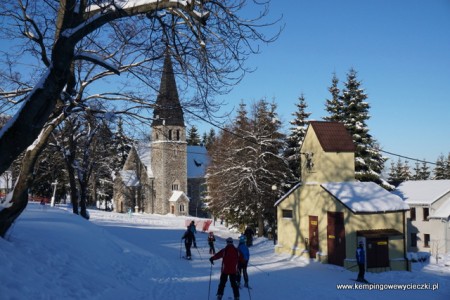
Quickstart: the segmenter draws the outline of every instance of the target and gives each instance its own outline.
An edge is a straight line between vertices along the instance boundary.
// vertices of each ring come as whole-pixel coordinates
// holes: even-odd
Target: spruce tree
[[[445,160],[444,155],[441,154],[438,158],[436,162],[436,165],[434,169],[434,180],[439,180],[446,179],[445,168],[446,170],[446,164]]]
[[[424,161],[422,161],[422,166],[418,161],[415,163],[414,174],[411,178],[413,180],[428,180],[430,176],[431,173],[430,172],[426,162]]]
[[[367,123],[370,117],[369,113],[370,105],[366,101],[368,97],[364,90],[361,86],[361,82],[357,80],[357,73],[353,68],[347,74],[347,78],[342,91],[341,99],[342,103],[342,120],[345,126],[352,136],[356,148],[355,155],[355,176],[358,181],[371,181],[376,183],[387,189],[392,189],[393,187],[383,180],[381,176],[385,161],[388,159],[382,156],[376,141],[369,133],[369,129]]]
[[[300,150],[304,140],[306,133],[307,126],[309,122],[308,119],[311,114],[312,113],[306,112],[308,106],[305,99],[303,93],[298,99],[298,103],[296,104],[297,110],[292,114],[295,118],[290,121],[290,134],[287,138],[287,146],[284,152],[284,155],[288,162],[291,170],[294,176],[294,180],[297,181],[300,179],[300,161],[301,159]]]
[[[401,160],[399,158],[395,164],[393,161],[391,162],[390,171],[388,175],[388,180],[389,184],[394,185],[392,186],[397,186],[402,182],[404,181],[402,177],[404,166]]]
[[[188,129],[186,140],[187,144],[193,146],[197,146],[201,144],[201,142],[200,135],[199,135],[197,127],[194,125],[192,125],[190,129]]]
[[[343,120],[343,105],[340,93],[340,89],[338,87],[339,80],[336,75],[335,72],[333,75],[331,88],[329,86],[328,90],[331,94],[331,99],[326,99],[325,110],[330,114],[322,119],[329,121],[335,121],[342,122]]]
[[[447,160],[445,162],[445,179],[450,179],[450,151],[447,157]]]

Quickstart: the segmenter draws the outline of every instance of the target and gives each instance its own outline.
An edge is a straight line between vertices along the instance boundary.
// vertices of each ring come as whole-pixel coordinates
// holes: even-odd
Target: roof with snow
[[[275,202],[274,206],[277,206],[283,201],[294,191],[302,185],[302,184],[303,183],[299,182],[278,200]]]
[[[185,198],[188,202],[189,200],[189,199],[183,191],[173,191],[172,195],[169,200],[169,202],[176,202],[183,198]]]
[[[153,178],[154,177],[151,165],[151,153],[152,153],[151,149],[151,145],[148,143],[138,143],[135,147],[138,156],[141,161],[146,167],[146,171],[149,178]]]
[[[208,165],[209,161],[207,150],[204,146],[187,146],[187,178],[204,178],[206,174],[206,169]]]
[[[139,180],[135,171],[133,170],[120,170],[119,173],[123,182],[125,186],[129,187],[133,187],[141,185],[140,184]]]
[[[320,184],[324,189],[342,203],[350,210],[354,213],[372,213],[385,212],[404,211],[409,210],[409,206],[398,196],[387,191],[378,185],[372,182],[341,182],[337,183],[326,183]]]
[[[406,203],[414,205],[414,204],[421,205],[429,205],[440,199],[446,195],[450,193],[450,180],[419,180],[417,181],[406,181],[401,183],[393,192],[395,194],[401,197]]]
[[[355,147],[352,138],[350,134],[342,123],[336,122],[314,121],[310,121],[309,123],[314,130],[323,150],[326,152],[355,152]]]

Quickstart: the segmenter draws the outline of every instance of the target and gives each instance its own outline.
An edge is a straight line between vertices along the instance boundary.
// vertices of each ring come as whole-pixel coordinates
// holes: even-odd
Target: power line
[[[414,158],[398,154],[383,150],[378,149],[378,151],[391,155],[407,159],[419,162],[427,163],[428,164],[437,165],[437,163],[433,162],[431,162],[424,160]]]
[[[252,143],[257,144],[256,142],[248,139],[240,135],[220,126],[203,117],[202,117],[195,113],[183,107],[184,108],[182,109],[191,114],[205,122],[221,130],[231,134],[239,138],[243,139]],[[419,159],[414,158],[384,150],[378,149],[374,149],[374,150],[394,156],[403,158],[408,159],[414,161],[420,162],[433,165],[437,165],[437,163]]]

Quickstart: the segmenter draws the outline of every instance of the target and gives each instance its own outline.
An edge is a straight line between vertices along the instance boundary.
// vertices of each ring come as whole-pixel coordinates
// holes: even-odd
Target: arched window
[[[177,130],[176,133],[177,137],[177,141],[181,140],[180,139],[180,130]]]
[[[172,130],[169,130],[168,135],[168,139],[171,140],[172,140]]]
[[[172,189],[173,191],[178,190],[180,190],[180,184],[179,180],[175,180],[172,184]]]
[[[184,212],[184,204],[180,204],[179,206],[179,210],[180,212]]]

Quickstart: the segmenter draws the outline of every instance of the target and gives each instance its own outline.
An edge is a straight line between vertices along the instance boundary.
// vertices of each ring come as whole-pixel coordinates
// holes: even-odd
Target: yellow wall
[[[302,166],[301,170],[302,174],[302,182],[318,182],[322,183],[327,182],[335,182],[354,181],[354,152],[342,152],[338,153],[334,152],[324,152],[318,140],[313,128],[310,126],[307,131],[304,142],[301,149],[302,153],[313,153],[312,160],[314,165],[311,171],[306,168],[306,159],[305,155],[301,155]]]
[[[346,259],[344,263],[344,267],[348,267],[354,265],[355,254],[357,243],[356,231],[362,230],[381,229],[395,229],[402,233],[404,229],[402,212],[375,214],[354,214],[340,202],[330,195],[318,184],[310,184],[306,183],[293,192],[284,200],[279,204],[277,209],[278,231],[278,244],[275,250],[279,253],[287,253],[293,255],[308,255],[305,246],[305,238],[309,238],[309,216],[318,216],[319,236],[319,253],[318,260],[326,262],[327,254],[327,212],[344,212],[346,246]],[[402,237],[389,237],[389,254],[392,269],[405,270],[405,262],[401,261],[404,257],[404,246]],[[287,219],[282,217],[282,210],[293,210],[293,219]]]

